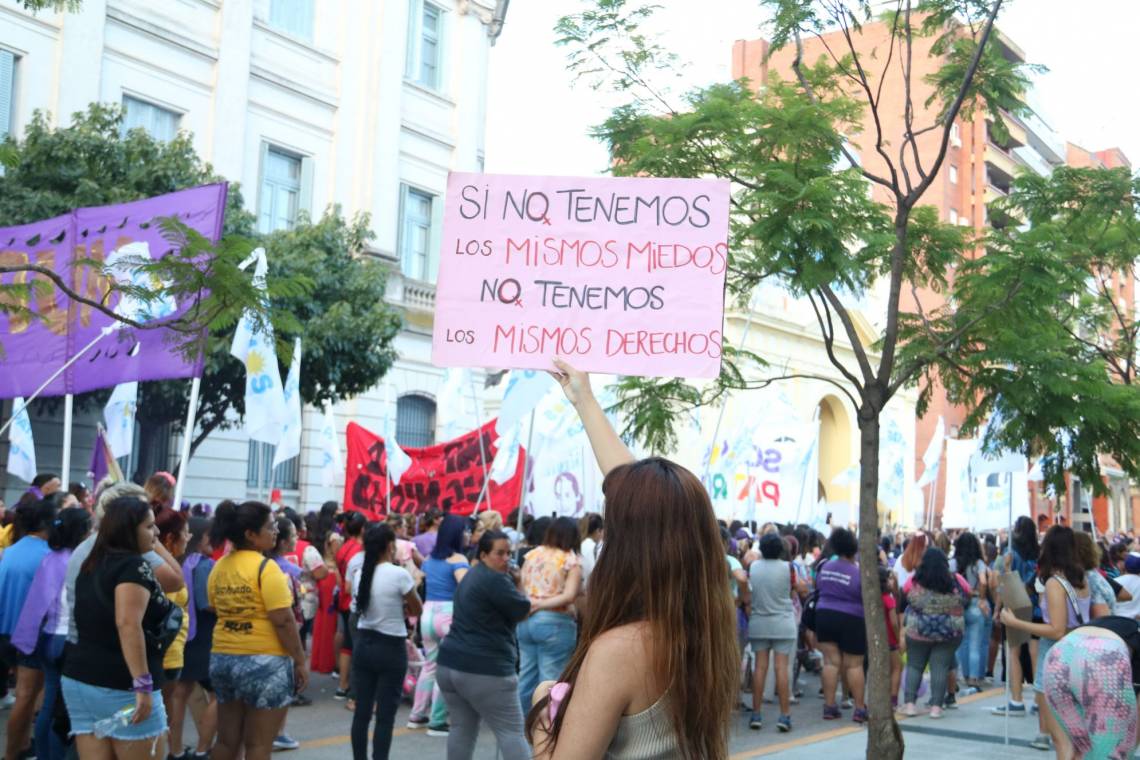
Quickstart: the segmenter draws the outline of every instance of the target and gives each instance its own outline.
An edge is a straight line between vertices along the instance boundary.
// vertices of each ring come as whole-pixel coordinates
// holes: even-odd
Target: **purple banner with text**
[[[188,360],[168,344],[167,330],[116,329],[122,324],[88,304],[72,301],[45,276],[25,271],[0,272],[0,284],[27,283],[40,279],[48,285],[32,293],[28,306],[36,315],[0,312],[0,398],[30,395],[71,357],[94,340],[96,344],[40,395],[47,396],[77,394],[126,382],[184,378],[201,374],[202,359]],[[213,242],[220,239],[228,185],[220,183],[118,205],[79,209],[54,219],[0,229],[0,267],[35,265],[52,270],[79,294],[140,322],[171,317],[193,305],[169,300],[148,301],[145,306],[111,288],[113,280],[101,267],[75,263],[94,259],[113,269],[115,260],[146,255],[156,260],[170,252],[171,244],[163,235],[160,220],[173,217]],[[125,265],[112,276],[157,288],[162,284],[143,282]]]

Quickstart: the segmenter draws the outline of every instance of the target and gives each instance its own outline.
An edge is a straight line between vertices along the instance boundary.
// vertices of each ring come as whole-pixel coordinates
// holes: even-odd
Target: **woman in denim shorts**
[[[239,504],[224,501],[216,511],[211,539],[217,545],[229,540],[235,549],[216,563],[207,583],[209,602],[217,615],[210,661],[210,677],[218,702],[218,741],[210,756],[215,760],[231,760],[244,751],[245,760],[267,760],[272,752],[273,742],[295,693],[304,690],[309,675],[293,609],[293,595],[287,577],[277,564],[263,555],[277,545],[278,525],[268,505],[251,501]]]
[[[163,685],[163,647],[143,630],[155,629],[166,618],[172,605],[161,589],[144,554],[154,549],[156,534],[154,516],[148,503],[135,495],[116,498],[105,507],[96,541],[76,581],[75,617],[79,641],[66,647],[61,687],[80,757],[164,758],[167,723],[162,697],[154,695]],[[129,718],[112,727],[108,737],[96,735],[95,724],[130,709]]]

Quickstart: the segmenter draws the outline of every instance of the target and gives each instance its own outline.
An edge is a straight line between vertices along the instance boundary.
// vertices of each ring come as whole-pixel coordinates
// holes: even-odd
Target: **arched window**
[[[435,443],[436,413],[436,404],[432,399],[414,394],[400,397],[397,402],[397,414],[396,437],[398,443],[404,447],[416,448],[430,446]]]

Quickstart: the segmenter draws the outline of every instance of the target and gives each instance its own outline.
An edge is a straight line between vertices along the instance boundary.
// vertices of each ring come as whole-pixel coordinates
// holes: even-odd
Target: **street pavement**
[[[990,715],[991,708],[1002,703],[1004,694],[998,687],[961,699],[959,709],[945,711],[943,718],[936,720],[924,715],[900,721],[906,745],[906,760],[942,760],[948,757],[991,757],[1012,760],[1050,760],[1054,755],[1027,747],[1038,729],[1035,717],[1009,718],[1009,743],[1005,733],[1006,719]],[[843,720],[823,722],[818,677],[805,674],[803,680],[805,695],[792,709],[794,731],[782,735],[774,727],[778,710],[767,704],[764,713],[766,724],[761,731],[750,731],[747,726],[748,712],[740,709],[733,718],[729,760],[775,757],[784,760],[865,760],[865,730],[850,720],[851,711],[844,711]],[[351,754],[349,735],[351,716],[343,702],[332,699],[336,681],[328,676],[314,675],[307,692],[314,704],[290,709],[286,731],[301,743],[300,750],[276,753],[283,760],[342,760]],[[428,737],[424,731],[404,728],[410,706],[404,703],[398,715],[391,756],[395,760],[429,760],[446,757],[446,738]],[[497,753],[493,735],[486,727],[481,731],[474,753],[475,760],[496,760]],[[194,741],[193,723],[187,720],[186,743]],[[6,720],[6,713],[0,713],[0,721]]]
[[[932,760],[948,757],[981,757],[987,755],[1015,760],[1050,760],[1053,756],[1027,747],[1036,732],[1036,718],[1010,719],[1010,746],[1003,745],[1005,720],[988,714],[991,708],[1002,703],[1003,692],[996,688],[961,700],[960,709],[946,711],[943,718],[936,721],[924,716],[902,721],[907,759]],[[845,710],[841,721],[823,721],[818,676],[803,675],[804,697],[792,709],[794,728],[791,733],[778,733],[774,722],[779,713],[775,705],[764,705],[765,727],[758,732],[748,729],[748,712],[743,709],[734,714],[730,746],[731,760],[765,757],[811,760],[863,760],[865,756],[865,730],[851,721],[851,710]],[[282,760],[342,760],[350,751],[349,731],[351,716],[342,702],[332,698],[336,682],[328,676],[314,675],[307,693],[314,705],[291,709],[286,731],[301,743],[301,750],[278,753]],[[394,760],[427,760],[446,757],[446,738],[428,737],[424,731],[405,729],[409,707],[405,702],[398,713],[391,755]],[[480,734],[474,756],[478,760],[494,760],[498,757],[493,735],[485,726]]]

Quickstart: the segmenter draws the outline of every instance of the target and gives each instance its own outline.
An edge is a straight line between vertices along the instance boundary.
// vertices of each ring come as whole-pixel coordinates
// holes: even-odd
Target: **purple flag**
[[[70,287],[94,301],[105,298],[111,281],[96,267],[74,266],[76,259],[102,260],[109,266],[121,255],[147,255],[158,259],[170,250],[170,243],[162,236],[161,218],[174,217],[215,243],[220,237],[224,214],[227,184],[218,183],[119,205],[78,209],[69,214],[36,223],[0,229],[0,261],[9,265],[34,262],[65,277]],[[0,313],[0,338],[6,354],[0,364],[0,399],[31,394],[72,356],[117,321],[89,306],[73,302],[53,286],[42,295],[34,295],[31,307],[40,318]],[[76,394],[125,382],[183,378],[201,375],[202,359],[188,361],[167,343],[167,330],[116,330],[111,331],[42,393],[43,397]],[[168,317],[188,308],[190,303],[152,302],[144,305],[151,318]],[[139,316],[144,307],[116,293],[107,305],[120,312]],[[7,273],[0,280],[4,284],[30,281],[27,273]]]
[[[100,427],[97,432],[93,450],[92,459],[88,471],[89,476],[92,478],[93,486],[98,483],[108,474],[107,447],[104,438],[103,431]]]

